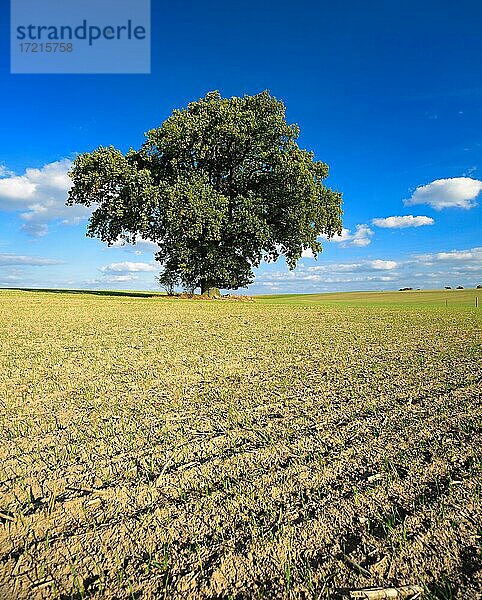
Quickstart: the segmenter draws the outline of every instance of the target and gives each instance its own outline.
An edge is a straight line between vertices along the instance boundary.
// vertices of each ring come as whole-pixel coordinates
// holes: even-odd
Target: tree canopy
[[[295,267],[304,250],[311,249],[315,256],[323,250],[318,236],[331,237],[342,232],[341,194],[324,186],[323,182],[328,175],[328,165],[314,159],[314,153],[298,148],[299,127],[286,123],[284,104],[265,91],[253,96],[222,98],[218,92],[212,92],[181,110],[176,110],[160,127],[147,131],[145,141],[139,150],[132,149],[125,154],[111,146],[81,154],[75,159],[70,175],[73,183],[67,203],[95,207],[88,225],[87,235],[99,238],[110,245],[120,239],[133,243],[137,237],[155,241],[160,247],[155,256],[162,266],[160,279],[190,288],[200,287],[203,293],[212,287],[230,289],[248,286],[254,278],[253,270],[262,260],[273,261],[283,254],[290,269]]]

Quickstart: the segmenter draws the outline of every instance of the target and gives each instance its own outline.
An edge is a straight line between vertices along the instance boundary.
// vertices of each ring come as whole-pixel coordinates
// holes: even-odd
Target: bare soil
[[[472,308],[443,309],[435,307],[241,303],[3,291],[0,295],[0,595],[4,600],[90,598],[120,599],[259,598],[343,598],[347,591],[362,587],[414,584],[424,587],[424,598],[482,599],[482,478],[482,357],[480,312]]]

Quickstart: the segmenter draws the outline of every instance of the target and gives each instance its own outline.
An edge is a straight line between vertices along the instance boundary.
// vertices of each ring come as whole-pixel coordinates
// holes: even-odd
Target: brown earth
[[[476,309],[299,305],[209,302],[0,291],[0,458],[0,596],[5,599],[130,598],[337,598],[358,587],[416,584],[425,588],[424,598],[482,598],[482,481],[481,326]]]

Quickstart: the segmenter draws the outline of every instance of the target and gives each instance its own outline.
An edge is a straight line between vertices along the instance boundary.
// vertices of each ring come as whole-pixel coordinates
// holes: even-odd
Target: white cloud
[[[68,158],[44,165],[40,168],[26,168],[24,175],[16,175],[3,168],[0,179],[0,210],[21,212],[20,218],[28,224],[41,224],[45,226],[51,221],[60,220],[64,224],[76,223],[88,217],[93,210],[77,205],[69,207],[65,205],[69,190],[72,184],[68,174],[72,162]],[[35,227],[24,229],[35,234]],[[48,231],[44,228],[44,234]]]
[[[13,173],[7,169],[5,165],[1,164],[0,165],[0,178],[8,176],[13,175]]]
[[[369,261],[368,264],[372,269],[377,270],[391,270],[397,268],[398,264],[396,261],[390,260],[385,260],[375,259],[377,260]]]
[[[397,261],[389,260],[375,259],[373,260],[365,260],[354,263],[329,263],[322,265],[310,266],[305,268],[301,267],[301,271],[309,272],[328,273],[343,273],[364,272],[396,269],[398,265]]]
[[[40,266],[55,265],[62,264],[62,261],[47,258],[31,256],[10,254],[0,254],[0,266],[9,265]]]
[[[21,230],[33,237],[42,237],[48,234],[48,225],[41,223],[25,223],[21,226]]]
[[[356,232],[345,242],[341,244],[345,247],[350,246],[362,247],[367,246],[371,243],[371,238],[374,233],[366,224],[356,225]]]
[[[343,228],[342,231],[341,235],[337,234],[330,238],[329,241],[338,242],[342,242],[347,240],[350,239],[350,230],[346,228]],[[328,239],[326,235],[323,235],[319,237],[326,240]]]
[[[112,263],[101,267],[100,271],[107,274],[117,273],[122,274],[140,272],[151,272],[159,270],[156,265],[147,263],[140,262],[136,262],[124,261],[125,262]]]
[[[158,252],[159,248],[158,244],[151,240],[146,238],[142,238],[140,235],[136,235],[134,240],[136,244],[128,244],[125,240],[119,239],[114,242],[110,247],[113,248],[118,248],[120,247],[134,251],[135,254],[142,254],[142,252]]]
[[[0,196],[3,200],[13,202],[22,201],[29,202],[33,197],[36,187],[26,176],[11,176],[0,179]],[[23,205],[19,202],[17,206],[23,209]]]
[[[466,177],[460,177],[456,178],[442,179],[433,181],[427,185],[417,187],[411,198],[404,200],[406,206],[422,204],[426,204],[438,210],[451,207],[469,209],[477,206],[476,199],[482,189],[482,181]]]
[[[134,281],[138,279],[137,275],[132,275],[127,274],[123,275],[115,275],[103,277],[102,281],[108,283],[125,282]]]
[[[446,252],[418,255],[415,258],[422,263],[426,265],[432,265],[435,263],[474,263],[482,268],[482,247],[477,247],[467,250],[454,250]]]
[[[328,289],[336,284],[342,287],[346,284],[357,283],[375,283],[396,281],[396,276],[392,275],[385,275],[375,272],[378,270],[366,268],[366,273],[364,269],[350,271],[346,271],[338,265],[332,265],[333,269],[325,272],[319,272],[299,271],[294,273],[274,272],[261,275],[255,278],[254,286],[260,285],[267,286],[275,285],[279,288],[294,291],[301,286],[305,289],[311,288],[315,290],[320,286],[324,290]]]
[[[114,287],[118,287],[117,283],[118,284],[133,282],[137,282],[139,279],[138,275],[126,273],[128,274],[105,274],[98,278],[87,280],[81,283],[84,286],[98,288],[105,287],[106,284],[115,284]],[[145,285],[143,282],[141,285],[141,289],[145,289]]]
[[[352,246],[357,247],[363,247],[368,246],[371,242],[371,238],[375,233],[365,224],[356,225],[355,233],[352,233],[350,229],[344,228],[343,227],[341,235],[334,235],[329,241],[337,242],[343,247],[348,247]],[[327,239],[326,236],[321,236],[322,239]]]
[[[426,216],[420,216],[406,215],[404,216],[392,216],[384,218],[376,218],[372,220],[373,225],[383,228],[397,228],[418,227],[426,225],[430,225],[434,223],[434,219]]]

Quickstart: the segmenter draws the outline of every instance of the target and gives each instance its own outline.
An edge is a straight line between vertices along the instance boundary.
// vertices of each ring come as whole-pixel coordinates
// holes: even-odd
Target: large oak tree
[[[218,92],[211,92],[185,109],[177,110],[158,128],[150,130],[142,147],[125,154],[111,146],[78,155],[70,173],[73,183],[67,203],[96,207],[88,224],[87,234],[111,244],[120,239],[132,242],[139,236],[156,242],[160,248],[155,258],[163,265],[160,280],[190,288],[200,287],[203,294],[214,288],[234,289],[247,286],[254,279],[253,270],[263,259],[270,261],[284,255],[290,269],[294,268],[303,251],[311,249],[315,256],[322,251],[319,235],[330,237],[341,232],[341,194],[326,187],[323,182],[328,175],[328,165],[314,159],[314,154],[298,147],[299,128],[286,123],[284,104],[265,91],[253,96],[222,98]]]

